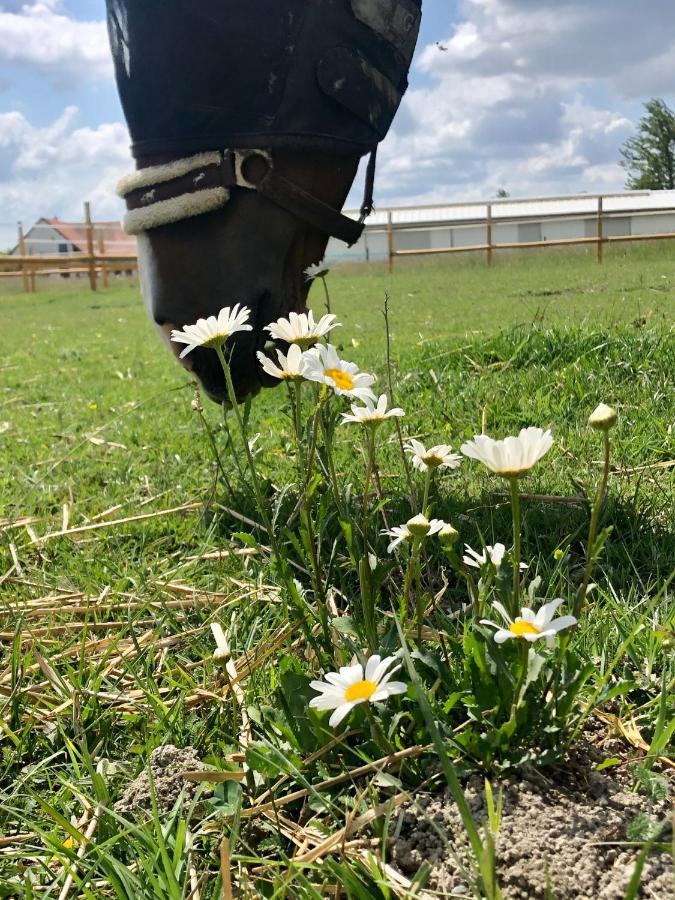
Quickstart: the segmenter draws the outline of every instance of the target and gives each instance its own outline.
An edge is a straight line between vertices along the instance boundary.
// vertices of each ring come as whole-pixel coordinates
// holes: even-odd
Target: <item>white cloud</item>
[[[116,181],[133,167],[129,150],[129,137],[126,127],[120,123],[104,123],[95,128],[77,126],[77,108],[68,106],[53,122],[44,127],[36,127],[21,113],[16,111],[0,114],[0,206],[3,220],[0,224],[0,248],[14,245],[16,232],[15,221],[22,220],[27,227],[40,217],[57,215],[63,219],[82,220],[82,202],[90,200],[94,217],[100,220],[120,218],[123,206],[114,193]]]
[[[381,204],[490,197],[502,186],[514,196],[623,189],[626,174],[618,164],[620,146],[634,129],[635,100],[672,93],[675,82],[675,4],[670,0],[653,0],[648,10],[630,0],[460,0],[458,17],[438,40],[417,50],[416,69],[426,76],[426,87],[410,89],[379,155],[378,198]]]
[[[113,70],[105,21],[80,21],[71,18],[62,11],[60,0],[35,0],[20,6],[7,8],[6,4],[0,6],[0,62],[30,65],[49,75],[53,82],[61,86],[70,86],[79,79],[111,78]]]

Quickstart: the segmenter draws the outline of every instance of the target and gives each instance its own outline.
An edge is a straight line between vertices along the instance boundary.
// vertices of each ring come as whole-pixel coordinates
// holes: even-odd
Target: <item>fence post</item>
[[[486,207],[486,258],[488,267],[492,264],[492,253],[493,249],[492,234],[492,206],[489,202]]]
[[[600,194],[597,199],[597,259],[598,263],[603,263],[603,243],[604,239],[603,216],[603,198]]]
[[[390,209],[387,214],[387,236],[388,258],[388,269],[390,273],[393,271],[394,251],[394,240],[392,216],[392,212]]]
[[[17,222],[18,234],[18,248],[20,257],[24,257],[26,254],[25,238],[23,230],[22,222]],[[22,261],[21,266],[21,270],[23,285],[23,289],[25,293],[30,293],[30,286],[28,269],[25,263]]]
[[[84,209],[86,229],[87,241],[88,266],[90,287],[92,291],[97,291],[97,285],[96,262],[94,254],[94,231],[91,217],[90,204],[87,200],[84,204]]]
[[[30,266],[29,271],[29,275],[30,293],[36,293],[36,270],[34,266]],[[29,257],[33,255],[33,251],[32,248],[29,248],[28,253]]]
[[[105,288],[109,287],[108,268],[105,259],[105,250],[103,234],[99,230],[98,243],[98,253],[100,261],[103,286]]]

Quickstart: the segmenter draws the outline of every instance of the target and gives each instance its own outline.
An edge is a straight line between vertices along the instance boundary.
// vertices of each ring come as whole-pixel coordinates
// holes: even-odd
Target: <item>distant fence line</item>
[[[134,273],[137,269],[137,258],[135,254],[110,252],[110,245],[117,242],[108,240],[107,244],[103,233],[92,220],[90,203],[85,201],[84,206],[87,251],[50,254],[34,254],[26,248],[25,236],[21,222],[18,226],[17,254],[0,255],[0,278],[18,278],[22,280],[24,293],[34,293],[37,289],[36,277],[40,275],[45,276],[79,274],[87,274],[91,291],[97,291],[100,282],[104,288],[108,286],[110,274]]]
[[[487,265],[492,263],[494,252],[499,250],[526,249],[561,246],[592,245],[596,247],[597,262],[602,263],[605,245],[613,243],[652,240],[675,239],[675,231],[632,234],[607,234],[605,227],[606,221],[616,218],[668,215],[672,216],[675,209],[624,210],[608,212],[604,209],[603,194],[596,197],[595,221],[596,235],[534,240],[496,242],[493,238],[494,225],[506,224],[513,226],[532,224],[532,218],[520,221],[516,218],[510,218],[506,221],[493,218],[493,203],[486,203],[485,217],[467,222],[450,222],[426,226],[431,230],[449,229],[453,232],[481,228],[485,229],[485,242],[455,246],[395,249],[395,233],[421,231],[420,225],[396,225],[393,221],[393,211],[388,209],[386,228],[371,229],[371,236],[375,231],[386,232],[388,269],[392,272],[395,257],[424,256],[468,252],[484,252]],[[554,221],[589,221],[589,213],[570,213],[551,214],[549,218]],[[592,199],[585,195],[583,199]],[[455,204],[462,207],[467,204]]]
[[[570,246],[595,246],[598,263],[602,263],[605,245],[626,242],[671,239],[675,238],[675,230],[615,234],[619,220],[664,216],[675,220],[675,206],[656,208],[607,209],[603,201],[620,195],[581,195],[565,198],[534,198],[530,200],[512,200],[483,204],[454,203],[432,205],[428,209],[476,206],[485,210],[483,217],[475,216],[468,220],[435,220],[412,222],[395,222],[395,213],[406,209],[380,211],[380,223],[368,225],[357,245],[345,254],[335,255],[335,261],[363,261],[386,260],[390,272],[397,257],[425,256],[468,252],[483,253],[487,264],[491,265],[495,251]],[[36,276],[87,275],[91,290],[108,286],[110,274],[135,273],[138,266],[136,254],[115,252],[113,245],[122,243],[104,235],[105,227],[92,222],[90,204],[84,203],[86,251],[36,254],[27,249],[22,226],[18,228],[18,255],[0,255],[0,278],[21,278],[24,292],[36,292]],[[533,228],[541,234],[541,224],[581,222],[591,234],[530,240],[495,240],[495,232],[502,228]],[[582,211],[542,213],[540,217],[494,216],[494,206],[549,202],[558,199],[590,202],[593,206]],[[418,246],[420,233],[435,237],[439,242],[449,237],[451,246]],[[414,246],[396,247],[397,235],[403,235],[402,241]],[[482,239],[471,243],[472,232],[479,231]],[[673,221],[665,225],[673,229]]]

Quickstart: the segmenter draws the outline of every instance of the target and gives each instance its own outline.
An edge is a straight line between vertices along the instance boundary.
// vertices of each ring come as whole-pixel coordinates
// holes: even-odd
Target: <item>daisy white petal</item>
[[[307,365],[305,376],[308,380],[326,384],[334,390],[336,394],[364,400],[369,399],[374,402],[375,396],[370,386],[376,381],[374,375],[359,372],[357,365],[340,359],[335,348],[329,344],[315,347],[304,354]]]
[[[211,316],[206,319],[198,319],[195,324],[184,326],[183,331],[174,329],[171,334],[171,341],[188,345],[180,354],[181,358],[199,346],[210,347],[221,347],[234,333],[252,330],[252,326],[247,323],[250,316],[250,310],[238,304],[234,306],[221,309],[217,316]]]
[[[379,398],[376,405],[369,398],[365,398],[363,407],[352,404],[352,414],[343,414],[343,423],[354,423],[375,426],[380,424],[390,417],[405,415],[404,411],[399,408],[386,409],[387,405],[387,397],[383,393]]]
[[[488,469],[505,477],[515,478],[526,474],[551,448],[553,441],[551,431],[535,427],[521,429],[517,437],[511,436],[501,440],[495,440],[485,435],[477,435],[470,441],[463,443],[460,449],[464,455],[482,462]]]
[[[539,610],[534,620],[534,624],[541,630],[546,629],[550,623],[556,611],[564,602],[564,598],[557,598],[543,605]]]
[[[548,626],[548,630],[557,633],[561,630],[571,627],[577,624],[577,619],[572,615],[565,615],[553,620]]]
[[[381,657],[374,653],[367,661],[364,674],[364,679],[375,680],[375,674],[381,663]],[[388,664],[388,659],[384,661]]]
[[[422,443],[415,439],[411,439],[404,447],[404,451],[411,454],[411,460],[413,467],[420,471],[424,471],[439,468],[455,469],[461,464],[461,455],[451,453],[451,446],[442,444],[426,449]]]
[[[531,608],[521,608],[521,615],[512,620],[502,603],[495,601],[491,604],[500,614],[508,625],[507,629],[497,625],[489,620],[481,620],[481,624],[485,624],[497,629],[494,638],[497,643],[501,643],[506,640],[514,637],[521,638],[529,642],[533,642],[539,639],[545,639],[549,642],[561,630],[575,625],[577,621],[574,616],[568,615],[551,621],[556,609],[564,601],[560,598],[543,605],[536,614]]]
[[[341,668],[339,673],[326,673],[325,682],[311,681],[311,687],[320,693],[310,701],[310,707],[317,709],[334,709],[329,721],[329,726],[335,726],[343,720],[353,707],[359,704],[378,702],[396,694],[404,693],[408,687],[402,682],[389,681],[390,676],[399,669],[400,665],[392,668],[392,664],[396,662],[396,658],[392,656],[382,659],[376,653],[366,661],[365,667],[360,664]]]
[[[336,727],[349,713],[356,703],[343,703],[336,707],[336,708],[329,720],[329,727]]]
[[[336,317],[334,314],[324,314],[317,323],[311,310],[307,313],[290,312],[288,318],[283,317],[264,327],[275,340],[279,340],[289,344],[297,344],[301,349],[306,350],[318,343],[319,340],[340,324],[335,321]]]
[[[401,542],[409,540],[412,536],[406,524],[399,526],[395,526],[391,529],[382,531],[381,533],[394,539],[388,544],[387,551],[390,554]]]
[[[308,266],[304,269],[304,273],[307,280],[311,281],[317,278],[324,278],[330,271],[326,265],[324,259],[316,263]]]
[[[291,344],[286,355],[277,349],[278,364],[276,364],[268,357],[260,351],[257,352],[257,357],[264,371],[272,376],[285,381],[300,381],[304,379],[306,365],[301,348],[295,344]]]
[[[517,637],[510,630],[500,629],[495,632],[494,638],[495,642],[499,644],[506,642],[504,641]]]
[[[371,699],[371,702],[379,702],[391,696],[407,692],[407,686],[404,682],[391,681],[374,693]]]

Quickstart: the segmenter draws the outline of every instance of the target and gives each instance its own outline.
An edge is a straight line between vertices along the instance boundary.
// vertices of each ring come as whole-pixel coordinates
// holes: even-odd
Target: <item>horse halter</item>
[[[117,186],[117,194],[125,200],[128,211],[122,222],[124,231],[132,235],[219,209],[229,202],[231,189],[253,190],[318,230],[352,245],[360,238],[365,219],[372,209],[372,187],[374,175],[374,152],[371,158],[366,179],[366,191],[359,221],[350,218],[321,201],[275,171],[272,150],[246,149],[207,152],[138,170],[124,177]]]

